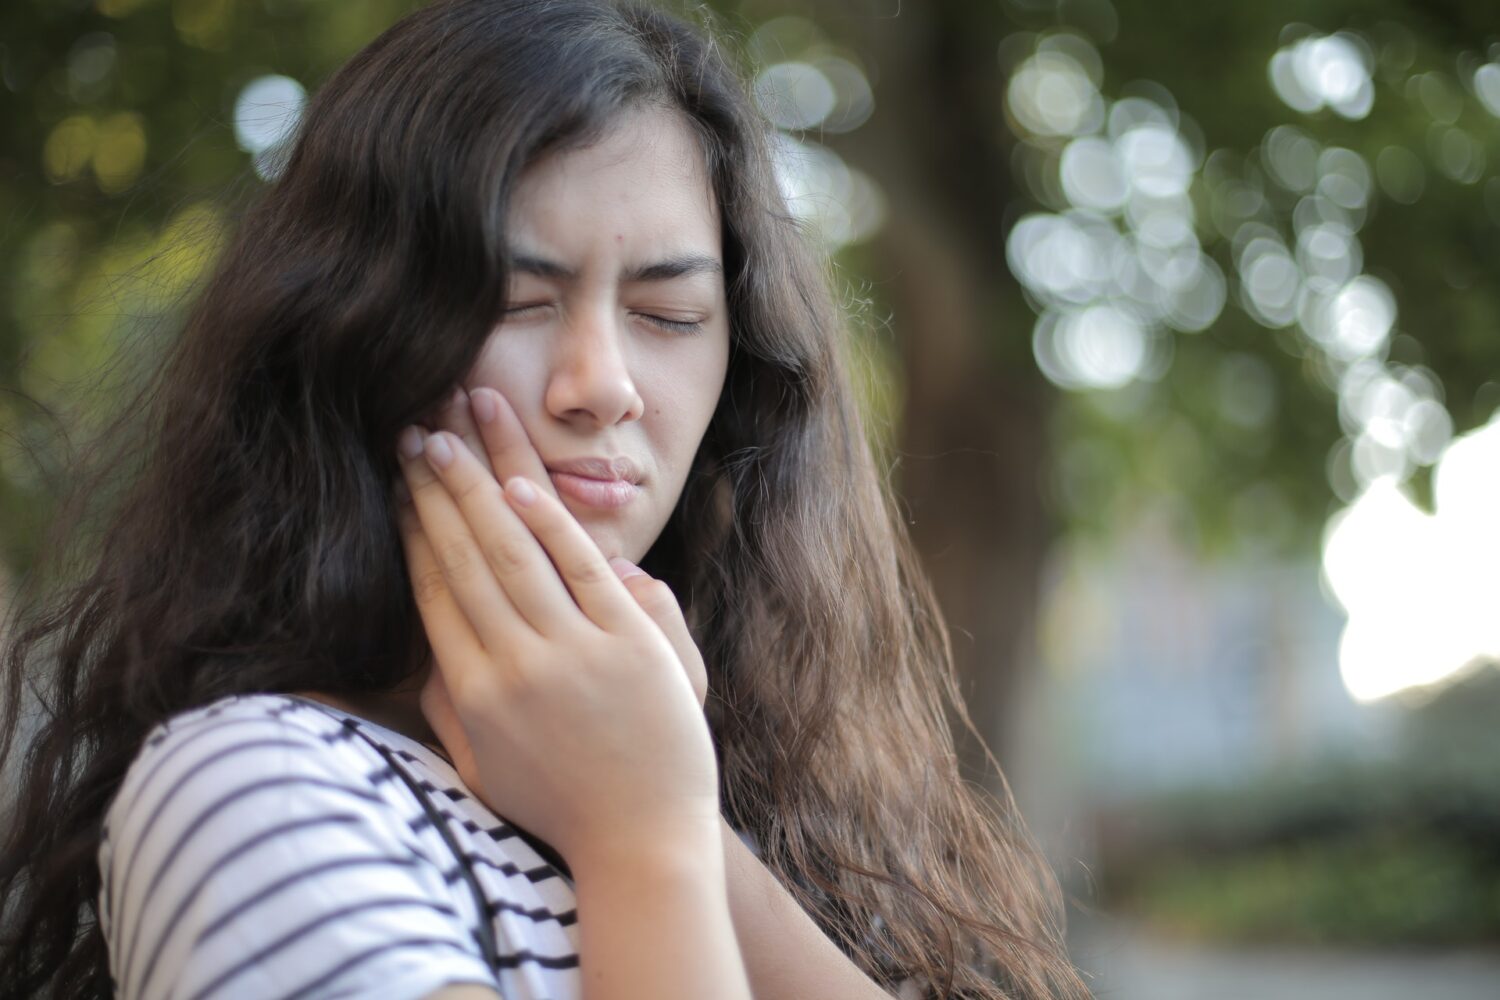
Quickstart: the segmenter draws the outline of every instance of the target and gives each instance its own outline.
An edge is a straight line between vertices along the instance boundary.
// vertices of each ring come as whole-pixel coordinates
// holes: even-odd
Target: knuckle
[[[483,499],[499,500],[499,488],[492,478],[481,476],[475,476],[468,481],[457,486],[455,492],[455,496],[461,503],[465,503]]]
[[[450,576],[459,576],[465,573],[472,562],[472,557],[469,546],[466,542],[454,540],[446,542],[439,546],[435,553],[444,573]]]
[[[514,539],[502,537],[491,541],[487,546],[486,554],[491,566],[499,574],[513,575],[522,572],[529,564],[524,548]]]
[[[663,647],[659,634],[655,636],[643,636],[632,643],[629,662],[633,664],[635,669],[653,672],[663,669],[669,659],[663,657]]]
[[[420,502],[422,498],[433,493],[441,494],[447,490],[440,480],[431,474],[420,475],[414,473],[409,478],[409,489],[415,502]]]
[[[441,571],[436,569],[430,569],[417,573],[413,581],[413,586],[415,598],[419,603],[428,604],[440,597],[447,590],[446,581]]]
[[[674,593],[668,584],[660,580],[651,580],[644,588],[649,599],[664,606],[676,609],[677,601]]]
[[[590,587],[599,585],[614,575],[613,571],[600,560],[591,558],[580,558],[572,561],[565,574],[567,578],[579,584]]]
[[[679,612],[675,595],[667,584],[659,580],[648,580],[637,585],[636,592],[638,602],[646,609],[658,615],[669,615]]]

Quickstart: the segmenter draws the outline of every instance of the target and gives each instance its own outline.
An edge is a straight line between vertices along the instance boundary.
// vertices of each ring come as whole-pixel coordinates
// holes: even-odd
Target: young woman
[[[176,342],[119,432],[145,434],[139,461],[112,437],[106,470],[79,495],[111,498],[83,580],[24,609],[7,652],[7,751],[17,736],[23,694],[41,699],[0,864],[0,988],[10,995],[161,997],[884,997],[1084,997],[1061,946],[1058,894],[1012,811],[959,779],[948,718],[964,716],[939,620],[874,461],[848,384],[827,272],[786,210],[769,161],[767,129],[709,31],[650,8],[593,0],[446,0],[403,19],[332,76],[309,106],[281,175],[244,213]]]

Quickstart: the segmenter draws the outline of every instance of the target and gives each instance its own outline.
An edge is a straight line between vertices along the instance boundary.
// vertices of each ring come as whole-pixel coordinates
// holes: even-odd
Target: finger
[[[462,387],[458,387],[443,408],[441,412],[439,426],[457,435],[487,470],[494,472],[486,445],[481,435],[473,413],[469,394]]]
[[[550,637],[582,628],[586,622],[544,548],[528,526],[503,499],[500,486],[486,469],[448,432],[439,432],[426,439],[433,467],[451,499],[489,569],[491,579],[497,582],[513,609],[536,631]]]
[[[506,482],[504,496],[545,550],[574,600],[587,618],[606,630],[617,631],[638,623],[642,613],[594,541],[556,497],[540,491],[538,485],[523,477],[514,477]]]
[[[449,591],[445,578],[425,537],[416,510],[409,501],[400,505],[397,513],[398,527],[418,612],[434,658],[442,669],[454,670],[479,661],[485,653],[477,634]]]
[[[504,483],[517,476],[526,478],[545,492],[557,496],[550,475],[514,409],[501,393],[491,387],[478,387],[470,392],[471,412],[477,423],[497,481]]]
[[[707,675],[701,652],[696,645],[675,595],[665,582],[651,577],[634,564],[617,556],[609,562],[635,601],[666,636],[687,676],[701,705],[705,703],[707,692]]]
[[[617,557],[608,561],[636,603],[664,633],[683,662],[688,663],[694,657],[701,656],[688,628],[675,595],[666,583],[652,577],[629,561]]]
[[[402,432],[399,443],[400,464],[424,538],[441,578],[441,583],[486,649],[500,653],[518,638],[518,632],[529,631],[489,567],[487,559],[455,497],[435,472],[429,444],[437,434],[424,440],[419,429],[412,427]],[[429,573],[422,578],[421,587],[429,592],[438,588],[439,582]],[[458,440],[449,434],[443,446],[452,457]],[[478,460],[466,455],[476,469]],[[503,508],[497,497],[494,506]]]

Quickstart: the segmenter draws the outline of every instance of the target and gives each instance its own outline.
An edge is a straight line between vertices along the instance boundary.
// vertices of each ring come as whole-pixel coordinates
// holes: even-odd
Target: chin
[[[642,533],[640,525],[633,526],[621,522],[617,515],[596,520],[585,513],[582,517],[575,513],[575,517],[580,525],[597,546],[606,560],[619,557],[638,565],[650,550],[655,536],[648,540],[638,538]]]
[[[624,544],[613,526],[596,524],[592,525],[580,522],[585,531],[598,547],[606,560],[619,556],[631,560],[630,547]]]

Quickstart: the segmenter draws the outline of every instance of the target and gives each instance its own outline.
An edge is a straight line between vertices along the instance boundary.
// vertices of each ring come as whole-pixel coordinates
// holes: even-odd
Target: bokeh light
[[[833,84],[820,68],[806,62],[795,61],[779,63],[766,68],[756,77],[754,91],[758,103],[768,118],[780,128],[795,131],[816,128],[834,111],[838,97]]]
[[[884,194],[867,174],[851,166],[824,145],[799,140],[786,133],[778,133],[773,151],[775,169],[781,191],[789,209],[794,216],[809,223],[817,235],[831,248],[864,242],[883,225],[887,212]]]
[[[1126,309],[1110,304],[1097,304],[1081,309],[1045,313],[1034,330],[1034,352],[1039,366],[1050,379],[1064,388],[1081,389],[1118,389],[1141,376],[1148,370],[1152,354],[1151,337],[1137,315]]]
[[[91,32],[80,37],[72,46],[67,56],[67,88],[70,96],[76,103],[88,103],[98,99],[106,93],[118,63],[118,48],[115,37],[107,32]]]
[[[1473,78],[1473,87],[1475,95],[1486,109],[1494,116],[1500,117],[1500,63],[1491,62],[1479,67],[1475,72]]]
[[[751,87],[760,110],[777,129],[772,151],[778,184],[789,210],[831,251],[870,239],[884,223],[887,211],[884,193],[869,175],[847,163],[836,151],[810,137],[809,133],[847,133],[866,123],[876,107],[870,80],[853,55],[831,44],[819,26],[806,17],[788,15],[765,22],[751,36],[747,49],[759,67]]]
[[[1440,171],[1454,181],[1465,184],[1474,184],[1484,176],[1487,158],[1484,147],[1466,130],[1456,127],[1447,127],[1435,123],[1428,132],[1428,144],[1431,157]]]
[[[1021,128],[1033,134],[1043,136],[1067,136],[1087,134],[1097,130],[1103,124],[1104,106],[1096,80],[1078,56],[1078,44],[1060,46],[1055,43],[1039,49],[1015,70],[1007,90],[1007,106]]]
[[[1322,568],[1331,590],[1348,615],[1339,651],[1341,676],[1352,697],[1368,702],[1414,686],[1432,684],[1483,660],[1500,660],[1500,522],[1493,514],[1500,506],[1500,413],[1487,425],[1451,442],[1434,470],[1434,513],[1424,513],[1408,498],[1392,475],[1375,477],[1351,505],[1330,520],[1325,536]]]
[[[824,54],[811,58],[811,65],[830,83],[834,93],[834,106],[819,123],[819,130],[828,133],[841,133],[850,132],[866,122],[874,111],[873,91],[865,72],[853,62],[840,56]]]
[[[1269,63],[1269,76],[1276,93],[1291,109],[1308,114],[1327,108],[1344,118],[1354,120],[1364,118],[1373,107],[1374,89],[1371,73],[1372,57],[1362,41],[1348,32],[1324,36],[1307,36],[1277,51]]]
[[[144,119],[137,112],[121,112],[101,117],[83,114],[69,116],[54,126],[43,145],[42,156],[44,173],[51,183],[62,184],[78,179],[90,168],[100,190],[106,194],[116,194],[127,189],[138,179],[146,161],[147,145]]]
[[[1198,220],[1191,192],[1203,155],[1185,131],[1192,127],[1164,89],[1142,81],[1120,99],[1108,102],[1098,89],[1101,62],[1096,49],[1083,37],[1063,32],[1042,36],[1014,36],[1001,47],[1016,63],[1007,91],[1007,104],[1023,141],[1018,148],[1018,170],[1043,204],[1057,205],[1058,211],[1033,213],[1018,220],[1007,238],[1007,264],[1038,307],[1032,350],[1041,372],[1056,385],[1073,390],[1109,390],[1162,375],[1171,355],[1166,329],[1192,334],[1209,328],[1223,312],[1229,286],[1220,266],[1203,251],[1196,229]]]
[[[235,102],[233,117],[236,140],[240,148],[252,154],[257,173],[264,179],[271,180],[279,173],[279,157],[275,154],[284,148],[296,131],[306,99],[305,89],[297,80],[281,75],[266,75],[254,79],[241,90]]]
[[[1412,206],[1426,193],[1428,168],[1468,185],[1486,178],[1488,150],[1462,116],[1463,93],[1451,77],[1431,71],[1406,77],[1406,95],[1430,120],[1424,151],[1388,143],[1371,159],[1344,145],[1326,144],[1290,122],[1272,127],[1248,156],[1220,149],[1205,161],[1193,125],[1163,88],[1140,83],[1114,101],[1101,92],[1097,53],[1080,35],[1058,33],[1016,37],[1004,47],[1014,68],[1005,100],[1018,137],[1017,174],[1047,209],[1021,216],[1007,238],[1007,261],[1038,313],[1031,344],[1038,367],[1051,382],[1069,391],[1108,391],[1159,376],[1172,357],[1170,330],[1193,333],[1213,326],[1230,298],[1263,328],[1293,331],[1319,377],[1336,393],[1343,438],[1328,455],[1328,481],[1348,506],[1327,524],[1323,570],[1349,618],[1341,649],[1341,675],[1356,699],[1368,700],[1448,675],[1484,655],[1500,657],[1498,623],[1500,550],[1492,512],[1500,507],[1500,424],[1457,439],[1440,381],[1429,369],[1391,359],[1401,313],[1392,287],[1367,271],[1361,233],[1378,195]],[[1372,111],[1374,57],[1359,35],[1301,36],[1274,54],[1268,67],[1271,85],[1288,108],[1309,115],[1325,110],[1352,121]],[[1267,426],[1277,407],[1277,382],[1268,365],[1251,354],[1231,353],[1220,364],[1216,397],[1225,423],[1251,430]],[[1442,487],[1435,514],[1423,514],[1407,496],[1407,480],[1429,465]],[[1500,115],[1500,61],[1473,70],[1472,93],[1492,114]],[[1199,233],[1228,250],[1232,279],[1205,249]],[[1463,538],[1489,539],[1466,549]]]

